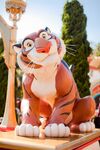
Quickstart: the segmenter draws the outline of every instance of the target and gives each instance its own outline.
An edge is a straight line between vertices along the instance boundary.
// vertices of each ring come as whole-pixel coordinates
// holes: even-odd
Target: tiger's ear
[[[49,35],[51,32],[51,30],[47,27],[46,26],[45,30]]]
[[[18,53],[21,51],[21,44],[14,44],[12,47],[15,52]]]

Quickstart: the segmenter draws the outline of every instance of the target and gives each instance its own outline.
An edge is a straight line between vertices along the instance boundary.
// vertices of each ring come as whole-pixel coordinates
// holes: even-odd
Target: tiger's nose
[[[40,53],[48,53],[50,49],[51,45],[51,42],[46,40],[42,38],[36,38],[35,41],[35,47],[37,52]]]

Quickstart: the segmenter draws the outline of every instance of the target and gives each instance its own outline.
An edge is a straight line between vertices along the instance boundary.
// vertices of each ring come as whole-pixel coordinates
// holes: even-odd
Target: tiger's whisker
[[[31,64],[32,61],[30,62],[24,67],[24,70],[26,73],[27,69],[31,70],[32,69],[27,67]]]
[[[74,54],[66,50],[66,52],[70,54],[71,55],[76,56]]]
[[[77,46],[75,45],[67,44],[65,45],[72,46]]]
[[[68,47],[66,48],[70,50],[71,50],[75,52],[76,52],[76,50],[72,48]]]

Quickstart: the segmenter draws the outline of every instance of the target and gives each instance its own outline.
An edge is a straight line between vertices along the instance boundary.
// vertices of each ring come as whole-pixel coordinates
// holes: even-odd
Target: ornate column
[[[13,21],[13,26],[9,26],[4,19],[0,15],[0,31],[3,39],[4,45],[4,56],[5,62],[8,68],[8,83],[7,87],[6,102],[4,114],[2,122],[0,126],[0,130],[5,130],[5,131],[14,129],[17,123],[16,121],[15,106],[15,71],[16,55],[14,51],[12,50],[12,46],[16,41],[16,34],[17,28],[16,24],[18,20],[19,21],[22,14],[23,13],[25,12],[26,4],[26,2],[22,0],[6,0],[6,10],[9,14],[9,18]]]

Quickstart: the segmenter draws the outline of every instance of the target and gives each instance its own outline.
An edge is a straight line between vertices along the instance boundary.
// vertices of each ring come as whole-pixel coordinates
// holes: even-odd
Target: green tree
[[[22,99],[23,94],[22,91],[22,77],[23,73],[22,72],[17,64],[16,62],[16,70],[15,83],[15,94],[16,100],[17,98]]]
[[[84,10],[80,3],[76,0],[71,0],[70,2],[68,1],[65,3],[62,18],[62,23],[63,21],[62,30],[62,39],[63,39],[66,46],[66,54],[64,58],[67,63],[74,66],[73,75],[78,87],[80,94],[81,97],[85,96],[89,94],[89,86],[90,88],[89,82],[89,78],[87,74],[88,74],[89,69],[88,65],[87,58],[92,51],[92,50],[89,45],[89,41],[88,43],[87,38],[86,28],[87,18],[85,14],[84,15]]]
[[[95,56],[100,56],[100,44],[99,42],[96,46],[95,50],[93,52]]]
[[[0,117],[3,116],[5,105],[6,95],[7,87],[7,83],[8,71],[6,66],[4,62],[3,54],[4,48],[2,39],[0,39]]]

